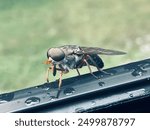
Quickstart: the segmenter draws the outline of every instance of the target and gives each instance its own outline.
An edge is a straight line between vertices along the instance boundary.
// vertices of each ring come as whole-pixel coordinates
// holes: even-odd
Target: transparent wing
[[[85,53],[90,54],[94,54],[107,55],[120,55],[127,54],[125,52],[113,50],[106,49],[95,47],[80,47],[81,50]]]

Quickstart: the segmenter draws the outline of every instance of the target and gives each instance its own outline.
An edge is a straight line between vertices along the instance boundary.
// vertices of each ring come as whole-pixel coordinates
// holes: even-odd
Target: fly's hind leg
[[[98,77],[95,75],[94,75],[90,66],[86,59],[84,59],[84,61],[88,67],[91,74],[97,79],[99,79],[99,77]]]
[[[78,67],[76,70],[79,76],[80,76],[80,71],[79,73]]]
[[[87,56],[97,69],[99,71],[103,72],[105,74],[109,75],[111,74],[105,71],[101,69],[103,68],[99,68],[97,64],[90,55],[87,55]]]
[[[87,55],[87,56],[97,69],[99,72],[100,70],[100,69],[97,64],[90,55]]]

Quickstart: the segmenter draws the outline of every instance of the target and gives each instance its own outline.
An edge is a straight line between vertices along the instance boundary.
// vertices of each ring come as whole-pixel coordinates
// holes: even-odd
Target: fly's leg
[[[49,73],[51,69],[53,73],[54,72],[54,68],[53,64],[50,68],[49,66],[46,73],[46,81],[49,82]]]
[[[59,88],[57,92],[56,98],[59,98],[59,96],[61,92],[61,90]]]
[[[61,70],[60,73],[60,77],[58,81],[59,81],[58,85],[59,89],[59,91],[62,85],[62,75],[68,73],[70,71],[68,70]]]
[[[87,56],[97,69],[99,72],[100,70],[100,69],[97,64],[90,55],[87,55]]]
[[[60,74],[59,83],[58,85],[59,89],[60,90],[62,83],[62,78],[63,72],[61,70]]]
[[[50,66],[47,70],[46,75],[46,81],[49,82],[49,76]]]
[[[111,74],[107,72],[102,70],[103,69],[99,68],[97,64],[90,55],[87,55],[87,56],[96,67],[98,71],[100,71],[104,73],[105,74],[109,75]]]
[[[76,69],[77,72],[80,77],[80,73],[78,69]]]
[[[91,74],[97,79],[100,79],[95,75],[94,75],[90,66],[86,59],[84,59],[84,61],[88,67]]]

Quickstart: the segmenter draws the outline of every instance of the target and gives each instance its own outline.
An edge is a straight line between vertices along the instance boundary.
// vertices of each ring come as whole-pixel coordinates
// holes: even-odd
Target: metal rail
[[[150,109],[146,106],[150,104],[150,58],[145,60],[136,62],[104,70],[110,74],[106,74],[101,72],[94,72],[94,74],[100,78],[99,80],[95,79],[91,74],[87,74],[71,78],[65,79],[63,81],[62,87],[60,91],[58,89],[58,81],[47,83],[29,88],[9,93],[1,94],[0,97],[0,112],[150,112]]]

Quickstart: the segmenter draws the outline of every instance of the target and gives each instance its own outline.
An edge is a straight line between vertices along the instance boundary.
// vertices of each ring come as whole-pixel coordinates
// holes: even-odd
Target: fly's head
[[[49,50],[48,48],[47,55],[47,61],[45,61],[45,64],[56,64],[62,61],[65,57],[65,53],[59,48],[50,48]]]

